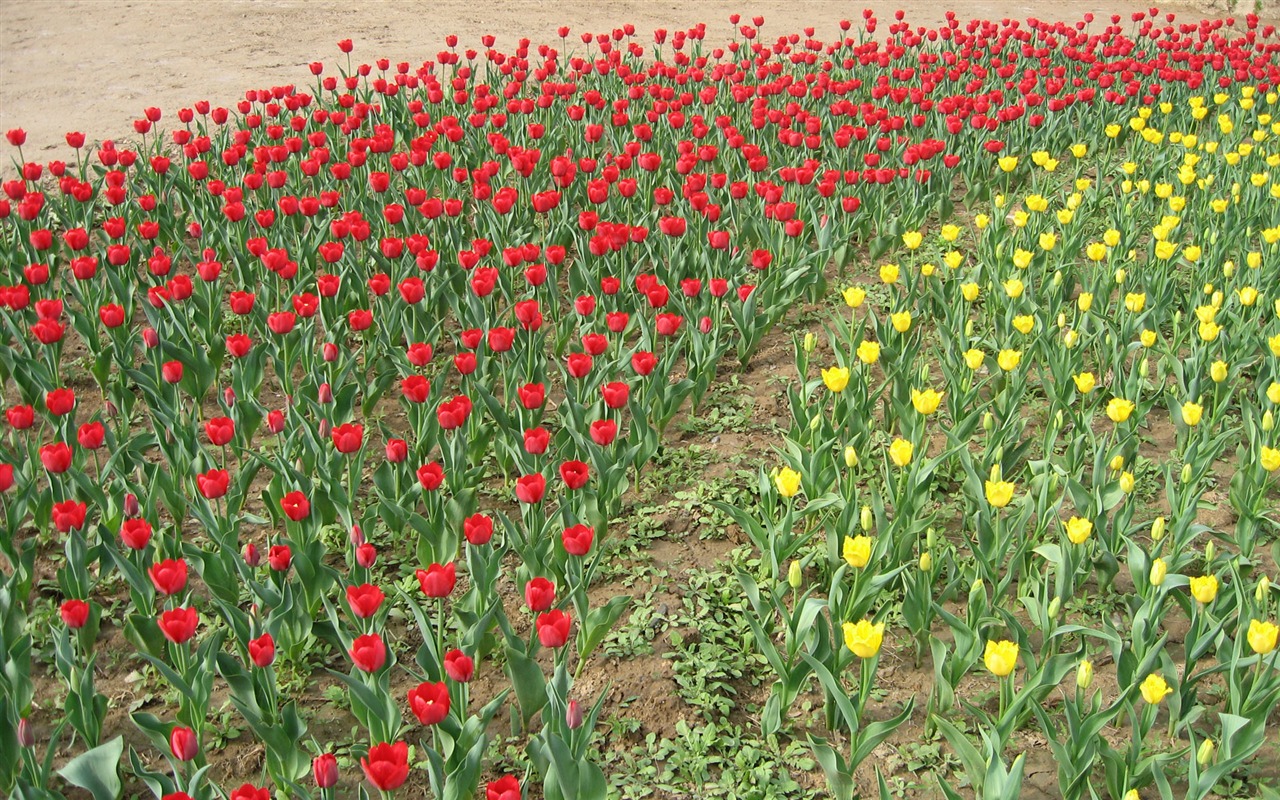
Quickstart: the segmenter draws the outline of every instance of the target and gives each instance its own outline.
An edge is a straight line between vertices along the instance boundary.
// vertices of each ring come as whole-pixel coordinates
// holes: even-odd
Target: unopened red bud
[[[377,558],[377,552],[375,547],[371,544],[366,542],[360,545],[356,549],[356,555],[357,563],[362,567],[366,569],[372,568]]]
[[[575,730],[579,728],[583,725],[584,719],[583,713],[580,706],[576,700],[571,699],[568,704],[566,715],[566,724],[571,730]]]
[[[236,400],[236,393],[232,387],[227,387],[224,391],[224,404],[229,407],[234,407]]]
[[[256,546],[252,543],[247,543],[244,547],[242,553],[243,559],[247,566],[251,568],[257,568],[261,563],[261,554]]]
[[[352,545],[357,548],[364,544],[366,540],[361,527],[359,524],[353,524],[350,531],[349,538]]]
[[[19,720],[17,731],[17,736],[19,747],[28,748],[34,747],[35,742],[34,733],[30,722],[28,718],[24,717]]]
[[[322,357],[325,362],[333,362],[337,360],[339,351],[337,345],[333,343],[325,343],[322,348]]]
[[[332,428],[331,423],[327,420],[321,420],[318,430],[319,438],[323,440],[328,439]]]
[[[140,504],[137,496],[133,493],[127,493],[124,500],[124,513],[127,518],[132,519],[136,518],[140,516]]]
[[[149,348],[153,348],[158,347],[160,342],[158,333],[154,328],[148,327],[143,329],[142,334],[145,345]]]
[[[321,384],[318,391],[318,401],[323,404],[328,404],[334,402],[334,397],[332,389],[329,383],[326,382]]]

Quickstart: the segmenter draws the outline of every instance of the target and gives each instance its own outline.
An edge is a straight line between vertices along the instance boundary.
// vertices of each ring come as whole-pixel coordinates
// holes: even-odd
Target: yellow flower
[[[1260,454],[1260,462],[1266,472],[1274,472],[1280,468],[1280,450],[1274,449],[1266,446],[1262,446]]]
[[[1064,346],[1069,349],[1074,348],[1079,340],[1079,335],[1077,331],[1073,330],[1069,330],[1064,333],[1063,340]]]
[[[788,467],[783,467],[774,478],[775,487],[780,495],[785,498],[790,498],[796,495],[799,490],[801,478],[800,474]]]
[[[1134,490],[1136,486],[1136,480],[1134,475],[1130,472],[1125,471],[1121,475],[1119,481],[1119,485],[1122,491],[1126,494],[1131,494]]]
[[[1216,340],[1221,331],[1221,327],[1211,320],[1207,322],[1203,322],[1198,325],[1197,332],[1200,339],[1205,342],[1210,342]]]
[[[1006,173],[1012,172],[1017,166],[1018,160],[1017,156],[1006,156],[998,158],[998,162],[999,168]]]
[[[1120,133],[1122,129],[1120,125],[1113,123],[1107,125],[1104,129],[1104,133],[1108,138],[1115,139]]]
[[[868,340],[864,340],[858,347],[856,353],[858,357],[863,363],[868,365],[876,363],[880,356],[881,346],[876,342]]]
[[[1266,391],[1266,395],[1269,401],[1274,404],[1280,404],[1280,382],[1273,381],[1268,387]]]
[[[961,285],[961,292],[963,297],[966,301],[972,303],[979,297],[980,288],[977,283],[969,282]]]
[[[1024,284],[1019,280],[1014,277],[1004,282],[1003,287],[1008,297],[1016,299],[1022,295],[1024,291]]]
[[[935,273],[936,267],[932,262],[926,263],[920,266],[920,274],[925,277],[932,277]]]
[[[900,333],[905,333],[910,329],[912,322],[911,312],[905,310],[890,315],[891,322],[894,329]]]
[[[944,254],[944,262],[949,268],[954,270],[960,267],[964,260],[963,254],[955,250],[951,250]]]
[[[1088,149],[1086,144],[1080,143],[1071,145],[1070,152],[1074,158],[1081,159],[1085,157]]]
[[[1162,585],[1167,574],[1167,563],[1161,558],[1155,558],[1152,563],[1149,574],[1149,581],[1152,586],[1158,586]]]
[[[931,388],[921,391],[913,388],[911,391],[911,401],[916,411],[921,414],[927,416],[936,412],[943,397],[943,393],[940,393]]]
[[[1120,231],[1115,229],[1109,229],[1103,233],[1103,241],[1106,246],[1111,247],[1115,247],[1119,245],[1121,236]]]
[[[1157,241],[1155,248],[1155,255],[1158,259],[1167,260],[1171,258],[1177,252],[1177,244],[1169,241]]]
[[[1086,246],[1086,257],[1092,261],[1099,262],[1106,258],[1107,252],[1106,245],[1100,242],[1093,242]]]
[[[1013,318],[1012,323],[1014,328],[1024,335],[1028,334],[1034,329],[1035,319],[1032,315],[1020,315]]]
[[[1066,527],[1068,539],[1074,544],[1083,544],[1091,535],[1093,528],[1092,522],[1086,519],[1076,516],[1068,520]]]
[[[1212,602],[1216,596],[1218,589],[1218,581],[1216,577],[1212,575],[1205,575],[1207,576],[1194,577],[1189,580],[1190,592],[1197,601],[1203,605],[1206,605]]]
[[[857,308],[864,302],[866,293],[861,287],[852,286],[843,290],[843,299],[850,308]]]
[[[1220,359],[1211,363],[1210,376],[1215,383],[1220,383],[1226,380],[1228,373],[1228,365]]]
[[[1238,297],[1242,305],[1247,306],[1253,306],[1259,298],[1259,293],[1255,288],[1246,286],[1237,290]]]
[[[883,283],[888,284],[892,284],[898,281],[900,274],[900,270],[898,265],[893,263],[887,263],[880,268],[879,274]]]
[[[978,214],[974,219],[975,226],[980,230],[984,230],[990,223],[990,217],[985,214]]]
[[[1087,313],[1091,308],[1093,300],[1093,294],[1088,292],[1082,292],[1077,298],[1077,307],[1080,312]]]
[[[1011,501],[1016,487],[1013,482],[987,480],[985,483],[985,495],[989,504],[998,509],[1006,507]]]
[[[1001,369],[1007,372],[1011,371],[1017,368],[1020,362],[1022,353],[1020,351],[1009,349],[1002,349],[998,355],[997,361]]]
[[[1026,269],[1031,262],[1033,255],[1030,251],[1023,250],[1020,248],[1016,248],[1013,255],[1013,262],[1016,267],[1020,269]]]
[[[923,236],[919,231],[909,231],[901,235],[905,247],[909,250],[915,250],[922,244]]]
[[[1126,309],[1133,313],[1139,313],[1143,311],[1145,307],[1146,297],[1145,293],[1129,293],[1125,295],[1124,304]]]
[[[996,641],[989,640],[986,644],[984,655],[984,663],[988,670],[998,677],[1005,677],[1011,674],[1016,667],[1019,651],[1017,643],[1008,640]]]
[[[1055,248],[1057,241],[1056,235],[1051,232],[1045,232],[1040,234],[1039,239],[1039,244],[1042,250],[1047,251],[1051,251]]]
[[[1088,394],[1093,390],[1096,384],[1095,376],[1090,372],[1083,372],[1073,376],[1073,380],[1078,391],[1083,394]]]
[[[855,537],[845,537],[842,549],[842,555],[845,561],[852,567],[861,569],[866,566],[871,556],[872,542],[870,538],[864,535],[859,535]]]
[[[914,448],[912,443],[900,438],[896,438],[891,444],[889,450],[890,458],[895,465],[900,468],[904,468],[910,464],[912,459]]]
[[[1106,410],[1107,416],[1115,423],[1120,424],[1127,421],[1135,408],[1135,404],[1131,401],[1117,397],[1113,397],[1108,403]]]
[[[969,369],[976,372],[983,364],[985,357],[984,353],[979,349],[974,348],[965,352],[963,355],[965,362]]]
[[[941,227],[940,235],[943,240],[949,242],[954,242],[959,236],[961,232],[961,228],[953,224],[946,224]]]
[[[1195,427],[1201,420],[1203,412],[1203,407],[1199,404],[1192,402],[1186,402],[1181,407],[1181,411],[1183,422],[1190,427]]]
[[[884,623],[878,623],[874,624],[867,620],[861,620],[855,624],[851,622],[845,622],[843,626],[844,638],[846,647],[858,657],[864,659],[874,658],[879,652],[883,641]]]
[[[1251,620],[1247,635],[1247,639],[1254,652],[1259,655],[1267,655],[1276,648],[1278,636],[1280,630],[1275,623],[1268,621],[1262,621],[1255,618]]]
[[[837,366],[821,370],[821,375],[824,383],[829,390],[835,393],[843,392],[848,383],[850,375],[849,369]]]
[[[846,466],[851,469],[857,466],[859,461],[856,449],[854,446],[850,445],[844,449],[843,455]]]
[[[1172,690],[1162,676],[1156,673],[1152,673],[1146,677],[1140,686],[1140,691],[1143,698],[1148,704],[1155,705],[1161,702],[1163,698],[1172,692]]]
[[[1183,249],[1183,255],[1186,260],[1192,263],[1198,262],[1203,252],[1201,247],[1193,245],[1189,245]]]
[[[1156,340],[1156,335],[1155,331],[1148,329],[1144,329],[1140,335],[1140,341],[1143,346],[1149,348],[1155,344]]]

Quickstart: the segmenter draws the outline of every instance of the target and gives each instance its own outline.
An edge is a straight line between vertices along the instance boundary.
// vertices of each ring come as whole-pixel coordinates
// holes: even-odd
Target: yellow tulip
[[[1039,239],[1039,244],[1042,250],[1047,251],[1051,251],[1056,247],[1057,239],[1056,235],[1050,232],[1045,232],[1040,234]]]
[[[898,281],[900,274],[900,270],[898,265],[893,263],[888,263],[880,267],[879,275],[883,283],[888,284],[892,284]]]
[[[843,299],[850,308],[858,308],[864,302],[866,294],[865,290],[860,287],[851,286],[843,290]]]
[[[1161,260],[1167,260],[1173,257],[1177,250],[1177,244],[1169,241],[1157,241],[1155,248],[1155,256]]]
[[[1074,544],[1082,544],[1089,539],[1093,529],[1092,521],[1076,516],[1068,520],[1066,527],[1068,539]]]
[[[883,641],[884,623],[872,623],[867,620],[861,620],[856,623],[846,622],[843,626],[844,639],[846,647],[858,657],[864,659],[874,658],[879,652]]]
[[[998,677],[1005,677],[1011,674],[1016,667],[1019,651],[1017,643],[1008,640],[996,641],[989,640],[986,644],[984,655],[984,663],[988,670]]]
[[[859,359],[865,364],[870,365],[876,363],[880,356],[881,346],[876,342],[868,340],[864,340],[858,347],[856,353]]]
[[[1140,333],[1140,341],[1143,346],[1149,348],[1155,344],[1156,338],[1155,330],[1145,329]]]
[[[896,438],[891,444],[889,450],[890,458],[895,465],[900,468],[904,468],[910,464],[912,459],[914,448],[912,443],[900,438]]]
[[[1016,487],[1013,482],[987,480],[985,483],[985,495],[989,504],[998,509],[1006,507],[1011,501]]]
[[[1237,290],[1238,297],[1242,305],[1247,306],[1253,306],[1259,298],[1259,293],[1255,288],[1246,286]]]
[[[943,240],[949,242],[955,242],[961,233],[961,228],[953,224],[946,224],[941,227],[940,235]]]
[[[1114,423],[1119,424],[1126,422],[1130,417],[1135,408],[1135,404],[1131,401],[1118,397],[1114,397],[1108,403],[1106,410],[1107,415]]]
[[[1203,407],[1199,404],[1191,402],[1186,402],[1181,407],[1181,411],[1183,422],[1190,427],[1194,427],[1198,425],[1201,420],[1203,412]]]
[[[854,446],[850,445],[843,450],[844,461],[847,467],[851,469],[857,466],[859,461],[856,449]]]
[[[1173,691],[1162,676],[1156,673],[1152,673],[1146,677],[1140,686],[1140,691],[1143,698],[1148,704],[1155,705],[1161,702],[1163,698]]]
[[[914,407],[917,412],[925,416],[931,415],[936,412],[943,397],[943,393],[940,393],[931,388],[921,391],[914,389],[911,390],[911,400]]]
[[[1086,144],[1080,143],[1071,145],[1070,150],[1071,153],[1074,158],[1081,159],[1085,157],[1088,149]]]
[[[912,317],[910,312],[905,310],[890,315],[891,324],[898,333],[905,333],[910,329],[912,322]]]
[[[1266,395],[1269,401],[1274,404],[1280,404],[1280,382],[1273,382],[1268,387],[1266,391]]]
[[[1092,662],[1087,659],[1081,661],[1077,668],[1076,679],[1076,684],[1078,688],[1084,690],[1089,688],[1093,681],[1094,670]]]
[[[1129,293],[1125,295],[1124,304],[1126,309],[1133,313],[1141,313],[1145,307],[1146,297],[1145,293]]]
[[[860,569],[866,566],[870,559],[872,548],[872,540],[863,534],[855,537],[845,537],[842,549],[842,557],[852,567]]]
[[[1190,578],[1189,583],[1190,591],[1193,597],[1202,605],[1206,605],[1212,602],[1216,596],[1218,589],[1218,581],[1216,577],[1211,575]]]
[[[1211,379],[1216,383],[1220,383],[1226,380],[1228,373],[1228,365],[1219,359],[1211,364],[1210,375]]]
[[[965,362],[969,369],[976,372],[982,365],[986,355],[979,349],[974,348],[967,351],[963,354]]]
[[[1024,335],[1028,334],[1034,329],[1035,323],[1035,318],[1030,315],[1020,315],[1013,318],[1012,323],[1013,327],[1020,333]]]
[[[1158,586],[1162,585],[1167,575],[1167,563],[1161,558],[1155,558],[1152,563],[1149,574],[1149,583],[1153,586]]]
[[[984,230],[990,223],[990,217],[985,214],[978,214],[974,219],[975,226],[980,230]]]
[[[1026,269],[1030,264],[1034,254],[1017,247],[1014,252],[1013,257],[1014,266],[1020,269]]]
[[[1274,472],[1280,468],[1280,450],[1274,449],[1266,446],[1262,446],[1260,454],[1260,462],[1266,472]]]
[[[1221,331],[1221,327],[1213,321],[1199,323],[1197,333],[1200,339],[1205,342],[1211,342],[1217,339]]]
[[[1010,349],[1004,349],[998,354],[997,361],[1001,369],[1007,372],[1011,371],[1017,368],[1020,363],[1022,352]]]
[[[954,270],[960,267],[964,260],[963,254],[955,250],[951,250],[944,254],[943,258],[945,263],[950,269]]]
[[[1018,159],[1016,156],[1006,156],[998,158],[998,165],[1001,170],[1006,173],[1012,172],[1017,167]]]
[[[980,288],[977,283],[969,282],[961,285],[961,292],[963,297],[966,301],[972,303],[979,297]]]
[[[922,244],[923,236],[919,231],[909,231],[901,235],[905,247],[909,250],[915,250]]]
[[[1025,288],[1023,282],[1015,278],[1011,278],[1003,283],[1003,287],[1008,297],[1016,299],[1022,295]]]
[[[774,478],[775,487],[780,495],[785,498],[790,498],[795,496],[799,492],[801,478],[800,474],[788,467],[783,467]]]
[[[826,369],[821,370],[822,379],[827,388],[834,393],[839,393],[843,392],[849,382],[850,372],[848,368],[836,366]]]
[[[1103,233],[1103,241],[1106,246],[1111,247],[1115,247],[1119,245],[1121,237],[1120,231],[1113,229],[1109,229]]]
[[[1083,394],[1088,394],[1093,390],[1096,384],[1095,376],[1090,372],[1084,372],[1073,376],[1073,380],[1078,391]]]
[[[1087,313],[1091,308],[1094,297],[1092,293],[1084,292],[1077,297],[1077,307],[1080,312]]]
[[[920,274],[924,277],[932,277],[936,271],[936,265],[930,262],[931,263],[926,263],[920,266]]]
[[[1119,485],[1122,491],[1126,494],[1131,494],[1134,490],[1136,486],[1136,480],[1134,475],[1130,472],[1125,471],[1121,475],[1119,481]]]
[[[1268,621],[1262,621],[1255,618],[1251,620],[1247,635],[1247,639],[1250,646],[1256,654],[1261,655],[1269,654],[1276,648],[1278,636],[1280,630],[1275,623]]]

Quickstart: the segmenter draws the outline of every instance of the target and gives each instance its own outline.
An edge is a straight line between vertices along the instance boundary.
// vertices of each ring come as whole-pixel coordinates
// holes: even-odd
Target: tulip
[[[1140,693],[1146,703],[1153,705],[1160,703],[1162,699],[1173,691],[1161,675],[1153,673],[1145,678],[1140,685]]]
[[[1276,648],[1278,636],[1280,629],[1275,623],[1268,621],[1262,621],[1256,618],[1251,620],[1247,633],[1247,640],[1252,650],[1259,655],[1266,655],[1270,653]]]
[[[172,756],[179,761],[186,762],[192,760],[198,754],[198,743],[194,731],[190,728],[178,726],[172,729],[169,739]]]
[[[367,756],[361,759],[360,763],[366,777],[373,786],[384,792],[391,791],[403,785],[407,779],[410,767],[408,761],[408,745],[402,741],[393,744],[387,743],[377,744],[370,748]]]
[[[314,758],[312,764],[313,778],[317,788],[322,790],[331,788],[337,784],[339,776],[337,760],[333,754],[326,753]]]
[[[1189,580],[1189,585],[1191,593],[1196,600],[1202,605],[1206,605],[1210,603],[1215,599],[1218,589],[1218,582],[1216,577],[1212,575],[1205,575],[1207,576],[1194,577]]]
[[[872,623],[867,620],[861,620],[856,623],[845,622],[842,627],[846,647],[858,657],[862,659],[874,658],[880,651],[883,641],[884,623]]]
[[[860,569],[866,566],[871,556],[872,548],[872,541],[868,536],[860,535],[855,537],[845,537],[842,549],[842,557],[851,567]]]
[[[1076,675],[1076,684],[1079,689],[1087,689],[1091,686],[1093,679],[1093,663],[1086,659],[1079,664]]]
[[[87,602],[77,599],[70,599],[63,602],[59,608],[59,615],[68,628],[75,630],[81,629],[86,625],[91,609]]]
[[[1155,558],[1152,563],[1149,574],[1149,582],[1151,586],[1156,587],[1162,585],[1167,574],[1167,563],[1161,558]]]
[[[780,495],[785,498],[790,498],[795,496],[799,492],[801,479],[800,474],[788,467],[783,467],[774,478],[775,487]]]
[[[998,677],[1005,677],[1011,674],[1016,667],[1019,653],[1018,645],[1014,642],[1006,640],[999,641],[989,640],[986,644],[984,655],[984,663],[988,670]]]
[[[914,409],[920,414],[926,416],[930,415],[936,412],[945,393],[940,393],[931,388],[921,391],[914,389],[911,390],[911,399]]]
[[[832,367],[821,371],[822,379],[828,390],[834,393],[839,393],[843,392],[847,385],[849,380],[850,372],[847,368],[839,367]]]
[[[987,480],[985,483],[985,495],[989,504],[998,509],[1006,507],[1011,501],[1016,487],[1013,482]]]
[[[1089,539],[1093,529],[1093,525],[1091,521],[1077,516],[1069,519],[1066,526],[1068,538],[1073,544],[1082,544]]]
[[[900,468],[904,468],[910,464],[912,460],[914,449],[913,443],[897,437],[891,444],[889,450],[890,457],[894,465]]]
[[[410,709],[422,724],[428,726],[437,724],[448,716],[450,708],[450,699],[447,686],[444,682],[431,683],[424,682],[408,692],[408,702]]]
[[[544,647],[551,648],[557,648],[563,646],[568,640],[571,620],[563,611],[556,609],[539,615],[536,620],[535,626],[540,644]]]
[[[455,649],[448,652],[444,658],[444,671],[450,679],[460,683],[468,683],[474,675],[474,661],[459,650]]]
[[[360,635],[352,643],[349,654],[356,667],[362,671],[372,673],[382,668],[387,659],[387,649],[381,637],[377,633]]]

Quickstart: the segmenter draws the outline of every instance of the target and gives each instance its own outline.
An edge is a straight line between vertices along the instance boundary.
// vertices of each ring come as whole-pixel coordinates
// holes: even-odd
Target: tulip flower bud
[[[143,340],[147,348],[153,349],[159,346],[160,342],[158,333],[154,328],[148,327],[142,331]]]
[[[799,589],[803,581],[803,575],[800,562],[793,560],[790,564],[788,571],[788,583],[792,589]]]
[[[318,402],[322,404],[328,404],[334,402],[334,397],[332,389],[329,383],[325,382],[320,385],[318,392]]]
[[[858,465],[859,461],[856,449],[854,446],[850,445],[844,449],[844,461],[847,467],[851,469]]]
[[[1206,738],[1201,744],[1197,751],[1197,763],[1202,767],[1208,766],[1212,762],[1215,751],[1215,745],[1213,740]]]
[[[1076,675],[1076,685],[1082,690],[1087,689],[1091,686],[1093,679],[1093,666],[1091,662],[1086,659],[1079,664]]]
[[[105,408],[105,414],[107,418],[113,419],[119,416],[118,408],[112,401],[107,401]]]
[[[356,559],[358,564],[363,568],[368,569],[372,568],[376,560],[377,554],[377,549],[371,544],[366,542],[356,547]]]
[[[1180,477],[1181,483],[1186,484],[1190,483],[1192,478],[1192,469],[1190,463],[1185,463],[1181,469]]]
[[[1119,486],[1126,495],[1132,493],[1136,487],[1136,480],[1134,475],[1130,472],[1123,472],[1120,477],[1119,482]]]
[[[870,532],[873,525],[873,516],[872,509],[868,506],[864,505],[861,509],[860,516],[860,522],[861,528],[864,533]]]
[[[975,601],[977,594],[985,592],[985,585],[982,579],[975,579],[971,585],[969,593],[969,599],[971,603]]]
[[[334,755],[326,753],[313,759],[313,777],[317,788],[322,789],[332,788],[338,781],[339,776],[337,760]]]
[[[1268,410],[1263,415],[1261,426],[1264,431],[1269,431],[1273,430],[1275,425],[1274,418],[1272,411]]]
[[[569,729],[575,730],[581,727],[584,722],[584,716],[580,706],[576,699],[571,699],[568,704],[566,714],[566,724]]]
[[[327,342],[322,345],[322,357],[325,362],[331,363],[337,360],[339,352],[336,343]]]
[[[366,542],[366,540],[361,527],[359,524],[352,524],[349,534],[349,540],[353,547],[358,547]]]
[[[1074,330],[1069,330],[1064,335],[1063,340],[1064,346],[1068,349],[1073,349],[1078,344],[1079,338],[1078,332]]]
[[[1141,800],[1141,796],[1137,789],[1130,789],[1124,796],[1123,800]]]
[[[1124,468],[1125,462],[1122,455],[1116,455],[1109,461],[1109,466],[1112,471],[1119,471]]]
[[[1121,268],[1116,270],[1115,275],[1115,284],[1123,284],[1127,277],[1127,273],[1125,269]]]
[[[1151,586],[1156,587],[1162,585],[1167,574],[1167,566],[1165,562],[1162,558],[1156,558],[1153,562],[1149,574],[1149,581]]]
[[[935,547],[937,535],[936,531],[933,527],[929,527],[926,532],[926,546],[927,550],[932,551]]]
[[[261,563],[261,554],[256,546],[250,542],[245,545],[242,551],[242,557],[247,566],[251,568],[257,568]]]
[[[1153,521],[1151,532],[1151,537],[1153,541],[1159,541],[1163,539],[1165,533],[1166,521],[1164,517],[1160,516]]]
[[[328,439],[332,428],[332,425],[329,420],[325,419],[320,421],[318,428],[318,435],[321,440]],[[301,466],[299,466],[299,470],[301,470]]]
[[[1064,416],[1063,412],[1060,408],[1059,410],[1055,412],[1054,420],[1053,420],[1055,428],[1061,428],[1064,423]]]
[[[1258,604],[1262,604],[1266,603],[1270,589],[1270,580],[1265,574],[1259,581],[1255,589],[1255,600]]]
[[[1223,264],[1223,276],[1230,279],[1234,274],[1235,270],[1235,264],[1229,260]]]
[[[31,723],[27,717],[22,717],[19,721],[17,729],[17,738],[19,746],[23,748],[30,748],[34,746],[35,742],[34,734]]]
[[[1139,374],[1144,380],[1149,377],[1150,369],[1149,358],[1143,358],[1140,363]]]
[[[1056,620],[1061,610],[1061,601],[1059,597],[1054,597],[1052,601],[1051,601],[1047,610],[1047,615],[1050,620]]]
[[[816,336],[811,332],[807,332],[803,339],[802,349],[806,354],[811,353],[816,349]]]
[[[923,572],[927,573],[931,571],[932,565],[932,558],[930,552],[927,551],[922,553],[919,559],[919,569]]]
[[[1174,324],[1177,325],[1181,323],[1182,317],[1182,310],[1178,310],[1174,312],[1173,319]]]
[[[1113,337],[1109,332],[1104,338],[1104,343],[1110,347],[1113,343]]]
[[[990,412],[985,412],[982,423],[984,431],[989,434],[993,432],[994,428],[994,415]]]
[[[224,404],[229,408],[234,407],[237,398],[234,389],[229,386],[224,389]]]
[[[810,421],[809,426],[810,430],[817,430],[821,424],[822,420],[821,416],[814,416]]]
[[[1061,270],[1059,270],[1054,273],[1052,284],[1055,288],[1060,287],[1063,281],[1063,276]]]
[[[974,321],[971,319],[966,322],[965,329],[965,336],[970,339],[973,336],[975,328],[974,325]]]
[[[928,363],[925,363],[921,365],[919,372],[919,384],[927,386],[930,382],[930,369]]]
[[[127,493],[124,500],[124,513],[126,518],[133,519],[140,516],[140,503],[135,493]]]
[[[1050,494],[1055,494],[1060,482],[1060,477],[1056,472],[1049,475],[1049,479],[1048,486]]]
[[[1057,327],[1061,329],[1065,327],[1067,321],[1065,313],[1060,312],[1057,317],[1056,322]]]
[[[1210,541],[1206,543],[1205,552],[1205,558],[1206,564],[1212,564],[1214,560],[1216,552],[1214,542]]]
[[[1218,290],[1213,293],[1210,304],[1216,308],[1220,308],[1224,301],[1224,293],[1220,290]]]

